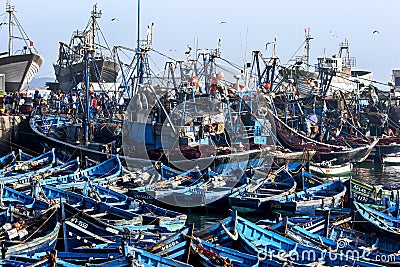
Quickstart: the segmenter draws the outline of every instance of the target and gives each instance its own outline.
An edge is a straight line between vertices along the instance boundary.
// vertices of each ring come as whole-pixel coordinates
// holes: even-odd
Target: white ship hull
[[[16,55],[4,57],[0,57],[0,73],[5,75],[5,92],[16,92],[26,90],[30,81],[31,81],[38,71],[44,60],[40,55],[34,54],[24,54],[20,55]]]
[[[338,165],[333,165],[327,166],[322,164],[314,163],[310,163],[309,167],[310,171],[319,175],[328,176],[336,176],[345,175],[351,173],[353,167],[352,163],[349,162],[344,164]]]

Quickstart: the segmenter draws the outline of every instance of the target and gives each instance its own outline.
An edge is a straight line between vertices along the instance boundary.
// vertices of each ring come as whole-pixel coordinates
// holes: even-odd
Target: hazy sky
[[[304,28],[310,28],[314,39],[311,43],[311,63],[316,63],[316,58],[324,55],[324,49],[329,56],[338,52],[339,43],[346,39],[350,42],[350,54],[357,59],[357,69],[374,71],[374,79],[385,83],[391,80],[391,69],[400,68],[400,53],[399,20],[400,0],[373,1],[369,0],[338,0],[334,1],[288,0],[273,1],[263,0],[203,0],[199,1],[187,0],[141,0],[141,18],[142,38],[146,35],[146,26],[154,21],[153,36],[153,46],[155,50],[165,53],[175,59],[184,59],[184,53],[188,45],[192,46],[197,37],[199,48],[215,48],[218,38],[222,38],[222,57],[242,66],[244,60],[251,61],[251,50],[260,50],[266,55],[270,55],[270,51],[265,51],[265,44],[277,36],[277,54],[280,58],[281,63],[286,63],[300,46],[304,39]],[[79,29],[86,27],[93,4],[98,3],[98,7],[104,11],[99,23],[110,45],[122,45],[135,48],[136,42],[137,0],[67,0],[63,1],[51,0],[12,0],[17,10],[16,15],[38,50],[45,57],[45,62],[37,76],[54,76],[52,65],[58,55],[58,43],[62,41],[68,43],[73,31]],[[6,0],[1,3],[5,11]],[[379,34],[373,34],[373,30],[378,30]],[[302,47],[297,54],[302,54]],[[220,21],[227,22],[220,25]],[[2,52],[6,48],[1,46]]]

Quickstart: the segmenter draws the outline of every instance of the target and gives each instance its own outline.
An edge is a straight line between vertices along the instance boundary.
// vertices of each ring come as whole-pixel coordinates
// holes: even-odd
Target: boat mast
[[[90,43],[84,47],[85,51],[85,59],[84,57],[85,65],[84,73],[85,81],[84,79],[85,98],[84,96],[85,101],[84,134],[84,142],[86,146],[90,141],[89,135],[90,115],[90,75],[91,71],[90,66],[90,60],[92,60],[92,66],[95,68],[94,64],[96,64],[94,60],[95,44],[95,32],[96,20],[101,17],[103,11],[97,9],[97,4],[95,4],[91,13],[92,25],[91,33],[92,35],[89,41]]]
[[[84,128],[84,143],[86,146],[89,142],[89,134],[90,114],[89,91],[90,83],[89,77],[90,73],[89,60],[90,55],[90,51],[88,49],[85,54],[85,72],[84,70],[85,78],[84,84],[85,86],[85,109]]]
[[[91,18],[92,22],[91,29],[91,37],[89,47],[90,45],[90,49],[95,49],[95,31],[97,22],[96,22],[98,18],[101,18],[102,12],[100,9],[98,12],[97,8],[97,4],[95,4],[91,13]]]
[[[138,0],[137,13],[137,51],[140,51],[140,0]]]
[[[8,50],[8,54],[10,57],[13,53],[13,24],[12,20],[13,14],[15,10],[15,7],[12,5],[11,4],[9,0],[8,0],[6,4],[6,11],[9,15],[9,19],[8,23],[9,27],[9,35]]]
[[[311,70],[310,69],[310,40],[312,40],[313,39],[310,34],[310,28],[307,29],[309,30],[305,29],[306,33],[305,48],[305,54],[304,54],[306,65],[307,71]]]

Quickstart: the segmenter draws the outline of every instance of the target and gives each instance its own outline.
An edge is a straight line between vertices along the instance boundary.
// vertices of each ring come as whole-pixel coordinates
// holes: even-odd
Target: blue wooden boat
[[[22,223],[22,220],[18,225],[14,224],[11,229],[9,227],[2,230],[7,229],[8,240],[2,240],[2,247],[3,255],[22,255],[20,254],[32,255],[39,252],[45,252],[54,250],[57,240],[58,233],[61,225],[58,222],[58,217],[55,208],[51,208],[37,216]]]
[[[260,174],[263,178],[256,178],[256,182],[240,189],[230,195],[229,198],[230,206],[235,209],[241,212],[268,212],[270,206],[269,201],[294,193],[296,189],[296,182],[290,173],[282,167],[273,173],[269,174],[264,173]]]
[[[17,174],[10,176],[0,177],[0,182],[4,184],[11,184],[15,187],[22,184],[30,184],[34,180],[43,180],[49,177],[56,177],[65,175],[72,174],[78,171],[80,167],[79,161],[77,158],[66,163],[53,167],[49,166],[49,167],[42,168],[32,172]]]
[[[191,224],[173,235],[155,245],[151,247],[147,248],[147,251],[160,256],[176,260],[183,262],[188,263],[190,258],[190,250],[191,238],[193,235],[194,226],[195,225]]]
[[[90,214],[78,209],[71,205],[66,203],[62,203],[63,226],[64,244],[65,251],[70,252],[78,252],[77,249],[82,248],[81,253],[85,246],[91,248],[97,247],[100,249],[96,249],[97,253],[104,251],[105,246],[98,246],[102,244],[111,249],[120,247],[123,240],[125,240],[130,244],[134,243],[136,247],[148,247],[155,244],[164,238],[164,235],[156,234],[144,230],[142,231],[130,231],[126,229],[120,229],[96,218],[98,214]],[[163,229],[154,229],[158,231]]]
[[[96,267],[129,267],[133,266],[156,267],[193,267],[193,266],[170,258],[164,257],[133,247],[129,247],[125,257],[121,257],[111,261],[99,264],[88,264],[85,266]]]
[[[240,174],[228,173],[218,174],[208,170],[205,180],[190,186],[178,186],[162,199],[161,201],[181,207],[197,207],[214,206],[220,208],[228,207],[228,196],[246,186],[247,185],[241,185],[242,178]]]
[[[318,186],[282,197],[270,201],[270,207],[271,211],[287,214],[302,215],[315,215],[315,208],[323,208],[327,207],[332,208],[341,207],[343,203],[346,192],[346,188],[344,184],[341,180],[334,180],[322,184]]]
[[[397,239],[395,239],[388,237],[380,237],[362,232],[352,229],[331,224],[327,233],[327,237],[336,241],[344,240],[348,243],[360,247],[373,248],[373,251],[378,251],[384,254],[396,254],[400,249],[400,244]]]
[[[55,264],[55,260],[54,263],[48,258],[41,259],[37,258],[33,258],[29,256],[21,255],[22,256],[16,255],[18,256],[8,256],[6,259],[0,260],[0,266],[5,267],[49,267],[52,265],[50,264]],[[78,265],[72,265],[68,267],[78,267]]]
[[[364,204],[356,202],[353,202],[357,212],[356,215],[361,219],[369,223],[368,224],[367,228],[373,229],[377,232],[383,234],[381,235],[385,236],[400,238],[400,218],[396,217],[382,211],[379,211]]]
[[[85,181],[88,179],[93,181],[99,184],[108,184],[115,181],[119,178],[123,171],[123,167],[118,157],[112,157],[112,158],[88,168],[79,171],[74,173],[56,177],[51,177],[41,180],[41,184],[45,185],[49,185],[70,184],[76,182],[80,182]]]
[[[100,186],[90,181],[61,185],[57,186],[57,189],[61,189],[70,192],[78,193],[82,195],[116,208],[118,208],[141,217],[143,225],[152,225],[161,227],[165,231],[173,232],[183,228],[186,222],[187,215],[151,204],[145,202],[141,200],[132,198],[113,190],[113,189]],[[118,222],[118,227],[123,227],[124,225],[129,228],[137,228],[136,225],[132,225],[130,220]]]
[[[179,230],[184,227],[187,219],[187,215],[182,213],[162,208],[152,204],[147,203],[141,200],[132,198],[108,188],[97,185],[88,181],[85,185],[83,192],[85,196],[95,195],[104,203],[123,209],[141,216],[143,219],[143,225],[154,225],[159,226],[173,232]]]
[[[263,228],[267,228],[279,231],[284,233],[287,227],[287,222],[291,223],[295,225],[299,225],[303,228],[311,232],[312,233],[317,234],[323,236],[327,235],[328,225],[326,216],[301,216],[297,217],[283,217],[285,218],[279,217],[279,221],[275,220],[274,221],[266,219],[258,221],[256,224]]]
[[[23,214],[27,217],[31,217],[34,210],[46,210],[50,208],[50,204],[46,202],[32,197],[23,193],[17,191],[6,186],[2,186],[0,197],[0,201],[2,206],[0,213],[1,217],[0,223],[4,223],[11,222],[13,216],[12,215],[14,212],[19,214],[19,216]]]
[[[165,258],[134,247],[127,247],[125,244],[122,253],[95,253],[85,254],[81,253],[61,252],[52,251],[48,253],[38,253],[33,256],[29,256],[25,255],[8,257],[6,260],[0,261],[0,266],[37,267],[55,267],[53,266],[68,267],[90,266],[95,267],[193,267],[192,265],[186,264],[169,258]]]
[[[284,234],[299,243],[311,246],[316,246],[322,249],[326,249],[330,251],[334,251],[338,253],[342,253],[348,256],[350,253],[359,259],[377,263],[377,264],[394,263],[400,263],[400,255],[395,252],[386,253],[377,249],[376,247],[371,247],[359,246],[357,242],[357,244],[353,244],[350,239],[340,238],[338,240],[334,240],[311,232],[305,229],[304,227],[288,222],[286,225]]]
[[[373,204],[385,206],[389,200],[394,201],[399,195],[399,187],[384,186],[378,185],[372,185],[368,184],[363,181],[358,181],[354,179],[350,179],[350,199],[359,203]]]
[[[191,244],[191,253],[194,257],[194,261],[200,265],[198,266],[213,267],[225,266],[242,267],[279,267],[284,266],[285,263],[269,259],[260,260],[257,256],[241,252],[235,249],[217,245],[200,239],[194,238]]]
[[[96,215],[99,220],[102,220],[107,223],[122,228],[127,228],[142,225],[142,217],[136,214],[117,207],[112,206],[95,199],[76,193],[64,190],[54,187],[47,185],[41,186],[39,182],[35,182],[33,189],[33,196],[39,197],[43,194],[47,200],[51,200],[57,202],[64,201],[85,212],[89,215],[95,216]]]
[[[296,264],[312,264],[316,262],[320,262],[330,266],[342,266],[346,265],[355,266],[381,266],[346,256],[342,254],[337,254],[330,252],[321,250],[315,247],[303,245],[281,235],[274,231],[264,229],[249,221],[236,215],[234,212],[232,216],[215,224],[195,233],[195,236],[223,246],[235,245],[243,252],[258,256],[263,259],[271,259]]]
[[[0,157],[0,169],[4,169],[15,165],[17,163],[17,159],[15,155],[15,153],[14,151],[2,157]]]
[[[12,166],[7,167],[3,169],[0,169],[0,177],[8,177],[17,175],[22,174],[31,173],[40,169],[48,169],[52,167],[56,160],[55,156],[54,149],[35,157],[30,159],[26,161],[21,162]]]
[[[164,174],[150,179],[149,184],[141,187],[133,188],[128,191],[129,196],[136,199],[148,200],[171,201],[167,203],[173,203],[173,198],[170,198],[173,192],[187,187],[195,184],[198,185],[204,183],[204,177],[202,172],[197,168],[191,169],[187,171],[183,172],[179,172],[170,168],[163,168],[163,172],[168,172],[168,174]],[[163,177],[167,177],[165,181]],[[177,189],[180,185],[181,189]]]
[[[158,244],[146,250],[150,252],[165,257],[174,259],[183,262],[187,262],[191,263],[195,266],[211,266],[215,267],[222,266],[232,266],[251,267],[255,266],[264,267],[281,267],[283,263],[270,260],[267,260],[260,262],[257,256],[244,253],[234,249],[217,245],[195,237],[192,235],[193,225],[188,227]]]

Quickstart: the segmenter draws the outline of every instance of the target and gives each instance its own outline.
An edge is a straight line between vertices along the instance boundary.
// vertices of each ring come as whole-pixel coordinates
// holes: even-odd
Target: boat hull
[[[31,81],[38,71],[44,60],[40,55],[34,54],[24,54],[20,55],[16,55],[4,57],[0,57],[0,73],[5,74],[5,88],[6,92],[16,92],[26,90],[30,81]]]
[[[67,66],[65,62],[64,67],[57,64],[53,65],[55,71],[56,77],[60,85],[61,90],[66,91],[74,86],[73,82],[74,78],[77,84],[83,81],[84,65],[84,61],[79,61],[81,62],[72,63],[71,66]],[[97,67],[99,73],[97,75],[94,70],[91,70],[90,81],[94,82],[115,83],[117,79],[120,68],[119,64],[115,61],[105,58],[100,58],[95,60]],[[102,77],[100,82],[98,76]]]
[[[353,166],[351,162],[339,165],[323,166],[320,164],[316,164],[310,163],[309,168],[311,172],[317,174],[317,175],[328,176],[341,176],[350,174],[352,170]]]

